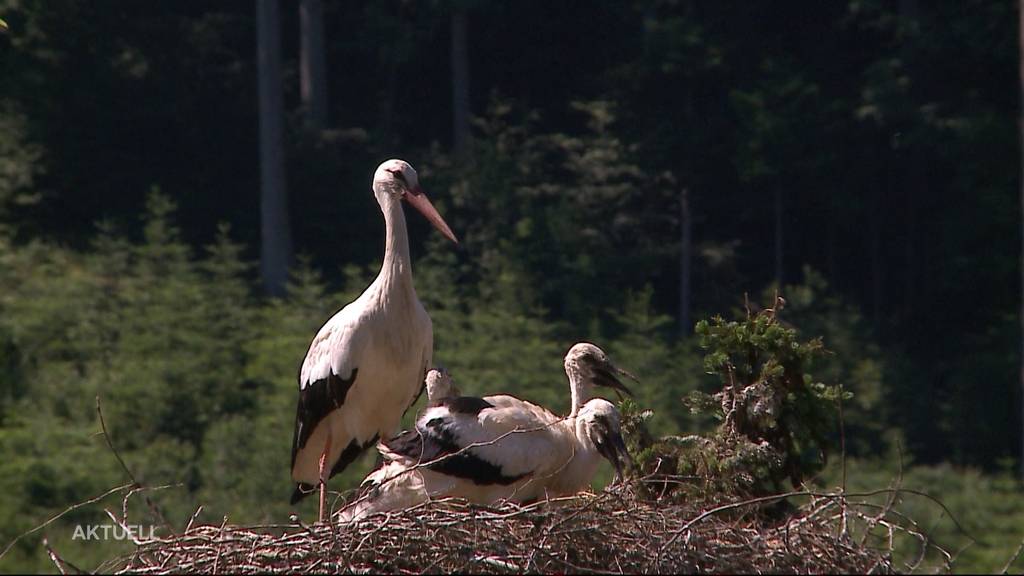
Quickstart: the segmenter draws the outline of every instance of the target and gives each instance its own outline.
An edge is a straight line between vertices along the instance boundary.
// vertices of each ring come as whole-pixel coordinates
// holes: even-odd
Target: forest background
[[[560,357],[577,340],[593,340],[640,378],[636,403],[655,411],[651,426],[659,434],[705,430],[714,424],[692,415],[680,401],[689,391],[713,389],[692,334],[695,321],[715,315],[731,317],[777,290],[788,302],[780,317],[807,338],[821,336],[832,354],[811,368],[815,378],[854,392],[844,418],[849,482],[860,487],[883,487],[895,476],[942,499],[976,540],[961,556],[958,570],[999,570],[1024,536],[1024,493],[1021,489],[1021,288],[1018,5],[1007,0],[785,2],[755,3],[654,0],[610,3],[457,1],[342,3],[312,1],[133,2],[126,0],[2,0],[0,44],[0,545],[70,505],[125,482],[124,473],[97,432],[96,397],[101,396],[110,431],[130,468],[146,485],[175,485],[155,496],[167,517],[184,522],[200,503],[206,521],[281,522],[291,512],[288,462],[299,363],[317,327],[364,288],[382,260],[383,224],[369,187],[374,167],[388,157],[406,158],[462,243],[451,246],[416,215],[410,216],[416,288],[434,321],[436,362],[446,366],[466,393],[510,392],[562,410],[567,403]],[[85,565],[96,564],[125,544],[71,541],[74,525],[106,521],[101,509],[82,509],[18,543],[0,559],[0,571],[52,570],[40,543],[44,535]],[[918,512],[940,542],[957,549],[967,537],[924,506]],[[352,488],[372,462],[367,458],[332,484]],[[817,482],[835,484],[835,464]]]

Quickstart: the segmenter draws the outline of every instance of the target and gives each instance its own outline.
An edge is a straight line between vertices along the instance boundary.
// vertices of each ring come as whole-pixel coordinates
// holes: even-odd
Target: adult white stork
[[[606,399],[590,398],[595,384],[629,392],[616,375],[631,375],[615,367],[600,348],[586,342],[575,345],[565,357],[565,369],[570,381],[573,408],[568,416],[562,418],[535,404],[507,395],[443,398],[418,417],[415,429],[378,445],[386,463],[363,480],[363,496],[338,514],[341,521],[358,520],[372,513],[410,507],[435,497],[458,496],[483,505],[505,500],[521,503],[576,493],[589,485],[602,456],[612,463],[621,477],[623,462],[631,463],[621,436],[618,411]]]
[[[385,255],[380,273],[360,296],[331,317],[320,329],[312,341],[300,369],[299,392],[292,450],[292,478],[297,484],[291,499],[293,505],[320,484],[320,521],[324,518],[326,480],[346,468],[359,454],[382,438],[389,438],[399,431],[401,417],[422,392],[426,371],[431,364],[433,343],[431,321],[414,290],[406,222],[400,201],[404,200],[420,211],[444,236],[457,243],[455,236],[420,188],[416,171],[405,161],[393,159],[380,164],[374,175],[372,189],[383,213],[386,227]]]

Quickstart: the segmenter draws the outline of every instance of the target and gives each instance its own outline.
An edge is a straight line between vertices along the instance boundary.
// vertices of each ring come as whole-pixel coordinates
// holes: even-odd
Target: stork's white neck
[[[586,380],[582,371],[576,361],[567,361],[565,364],[565,370],[569,380],[572,404],[571,407],[570,417],[575,417],[582,406],[592,398],[592,384]]]
[[[601,458],[586,430],[587,424],[578,417],[573,417],[566,420],[568,430],[573,439],[573,456],[557,479],[556,485],[552,487],[554,492],[560,494],[569,494],[574,493],[587,486],[593,477],[600,462]]]
[[[385,220],[386,230],[385,252],[383,264],[378,279],[382,296],[389,300],[388,296],[397,290],[406,291],[413,291],[412,270],[407,228],[403,208],[398,197],[386,195],[386,199],[381,205]]]

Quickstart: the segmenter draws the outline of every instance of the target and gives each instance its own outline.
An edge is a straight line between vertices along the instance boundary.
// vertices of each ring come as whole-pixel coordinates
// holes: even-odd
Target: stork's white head
[[[619,412],[612,403],[603,399],[598,398],[588,401],[580,410],[577,417],[577,437],[585,443],[589,442],[593,447],[615,467],[617,480],[623,476],[623,463],[629,470],[633,468],[632,461],[622,437]]]
[[[392,159],[384,162],[375,171],[372,187],[379,204],[386,211],[387,207],[397,200],[405,200],[423,214],[434,227],[453,242],[458,243],[457,239],[446,223],[433,206],[419,185],[417,173],[409,163],[399,159]]]
[[[577,386],[604,386],[632,395],[630,391],[617,376],[622,375],[637,381],[636,377],[614,365],[610,360],[605,352],[595,345],[585,342],[581,342],[574,345],[567,353],[564,360],[564,368],[572,383]],[[580,398],[583,402],[589,398]]]
[[[414,168],[404,160],[396,159],[390,159],[379,165],[374,175],[373,188],[375,192],[379,190],[395,196],[400,196],[408,190],[419,190],[418,174]]]
[[[432,369],[426,374],[425,384],[429,403],[433,404],[445,398],[459,397],[461,393],[446,369],[442,367],[439,369]]]

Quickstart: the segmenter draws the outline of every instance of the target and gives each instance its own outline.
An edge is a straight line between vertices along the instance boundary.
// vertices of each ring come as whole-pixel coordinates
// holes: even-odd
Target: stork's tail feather
[[[357,522],[372,514],[406,508],[426,501],[427,497],[423,484],[422,476],[409,470],[405,465],[397,462],[389,462],[366,477],[361,486],[359,498],[336,514],[335,518],[339,523]]]
[[[337,461],[331,470],[330,478],[340,473],[352,463],[369,448],[375,445],[379,439],[379,435],[374,435],[371,439],[361,444],[355,439],[351,440],[350,442],[340,455]]]
[[[351,507],[343,509],[336,514],[335,519],[337,523],[345,524],[358,521],[367,515],[370,506],[366,503],[359,503],[351,506]]]
[[[379,437],[375,435],[369,440],[361,444],[357,441],[353,439],[340,454],[338,459],[332,468],[329,476],[332,477],[341,472],[353,462],[366,450],[378,442]],[[289,502],[292,506],[316,490],[317,485],[303,482],[298,482]]]

